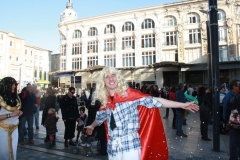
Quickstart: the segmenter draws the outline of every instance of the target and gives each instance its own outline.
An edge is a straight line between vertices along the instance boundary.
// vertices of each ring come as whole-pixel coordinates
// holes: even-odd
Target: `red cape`
[[[140,128],[138,131],[140,138],[142,148],[141,149],[141,160],[159,160],[159,159],[163,160],[167,160],[169,159],[168,154],[168,150],[166,138],[162,121],[159,110],[158,108],[153,108],[149,109],[144,106],[138,106],[139,115],[140,121]],[[111,108],[116,106],[114,105],[117,103],[136,100],[143,97],[149,96],[149,95],[141,93],[140,91],[133,89],[130,88],[126,91],[128,95],[126,97],[120,96],[117,94],[114,95],[114,99],[115,100],[111,101],[109,96],[108,102],[113,102],[110,104]],[[106,127],[106,122],[105,125]]]

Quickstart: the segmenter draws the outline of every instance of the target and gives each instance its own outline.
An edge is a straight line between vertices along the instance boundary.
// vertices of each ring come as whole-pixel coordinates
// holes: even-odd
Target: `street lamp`
[[[217,4],[217,0],[208,0],[209,11],[199,10],[199,11],[203,13],[207,13],[209,21],[205,24],[207,24],[208,40],[208,52],[209,50],[208,63],[210,68],[208,68],[209,78],[209,84],[211,84],[213,91],[212,89],[212,93],[213,111],[212,109],[213,117],[213,150],[217,152],[221,151],[220,150],[220,117],[219,113],[220,109],[219,102],[219,93],[218,89],[219,83],[219,44],[218,39],[215,37],[218,37],[218,18],[217,11],[218,13]],[[211,80],[210,78],[211,75]]]

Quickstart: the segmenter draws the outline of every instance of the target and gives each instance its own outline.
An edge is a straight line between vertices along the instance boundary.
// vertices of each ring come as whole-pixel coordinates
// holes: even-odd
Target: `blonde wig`
[[[118,82],[117,88],[117,92],[119,95],[126,96],[126,91],[128,87],[128,85],[125,80],[120,71],[113,67],[106,67],[104,68],[103,68],[99,75],[96,86],[96,90],[95,91],[93,94],[92,98],[92,102],[94,102],[98,99],[102,104],[103,107],[106,107],[108,94],[107,88],[105,87],[104,78],[109,74],[116,74]]]

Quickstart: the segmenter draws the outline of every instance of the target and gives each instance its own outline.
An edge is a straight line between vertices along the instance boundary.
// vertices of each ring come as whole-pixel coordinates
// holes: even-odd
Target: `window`
[[[66,37],[62,34],[60,34],[60,40],[66,40]]]
[[[115,49],[115,39],[106,39],[108,40],[104,40],[104,51],[114,51]]]
[[[91,41],[93,42],[88,42],[88,53],[97,53],[98,51],[98,42],[96,41]]]
[[[1,34],[0,37],[1,40],[5,39],[4,38],[3,34]]]
[[[240,19],[240,9],[238,12],[238,19]]]
[[[27,64],[27,59],[25,59],[25,63]]]
[[[81,31],[79,30],[75,30],[72,36],[73,39],[81,38]]]
[[[39,60],[42,60],[42,56],[39,56]]]
[[[19,58],[17,56],[16,58],[16,62],[18,62]]]
[[[77,44],[72,44],[72,55],[77,55],[82,54],[82,45],[79,43],[75,43]]]
[[[27,50],[25,50],[25,55],[27,55]]]
[[[98,35],[97,30],[95,27],[91,27],[93,28],[90,28],[88,32],[88,36],[97,36]]]
[[[142,40],[141,45],[142,43],[142,48],[156,47],[155,46],[155,34],[150,34],[148,35],[142,35],[142,39],[140,40]]]
[[[66,70],[66,59],[61,59],[61,70]]]
[[[186,15],[186,23],[190,24],[199,23],[200,22],[200,18],[198,14],[196,13],[190,13]]]
[[[72,58],[72,70],[77,70],[81,69],[82,63],[82,62],[81,58]]]
[[[9,56],[9,61],[13,60],[12,59],[12,56]]]
[[[164,32],[166,33],[162,33],[164,34],[163,39],[163,44],[164,46],[177,45],[177,33],[175,32]]]
[[[150,51],[148,52],[142,52],[142,65],[150,65],[156,62],[156,56],[155,51]]]
[[[122,57],[122,66],[125,67],[131,67],[135,66],[135,53],[125,53],[127,54],[123,54]]]
[[[10,42],[10,46],[13,46],[13,42],[11,40]]]
[[[224,11],[222,10],[218,10],[218,20],[226,20],[226,15]]]
[[[57,65],[55,63],[54,65],[54,69],[57,69]]]
[[[222,27],[218,27],[218,40],[221,41],[226,42],[227,40],[227,30],[226,26],[220,26]]]
[[[54,55],[54,60],[57,60],[57,55]]]
[[[98,65],[98,56],[91,56],[90,58],[89,56],[87,61],[88,67],[92,67],[93,66]]]
[[[18,41],[16,44],[16,48],[19,49],[20,49],[20,43]]]
[[[162,54],[161,61],[178,61],[178,57],[177,50],[166,50],[168,51],[163,51]]]
[[[162,22],[162,25],[165,26],[176,26],[177,24],[176,18],[172,16],[168,16],[164,17],[164,18]]]
[[[194,49],[186,49],[184,53],[185,53],[185,63],[199,63],[201,58],[201,50],[200,48],[196,48]]]
[[[123,51],[125,49],[134,49],[135,43],[134,37],[126,37],[122,38],[122,47]]]
[[[143,23],[142,24],[142,29],[156,28],[155,27],[155,25],[153,20],[151,19],[145,19]]]
[[[189,30],[189,42],[187,43],[192,44],[197,43],[201,43],[201,33],[200,29],[191,29],[193,30]]]
[[[108,34],[115,33],[115,26],[111,24],[110,24],[106,26],[104,30],[104,34]]]
[[[110,67],[115,67],[116,65],[116,59],[115,55],[104,55],[104,65]]]
[[[228,52],[227,47],[228,46],[220,46],[219,49],[219,62],[228,61],[227,52]]]
[[[122,28],[122,32],[133,31],[134,31],[134,24],[131,22],[125,22]]]
[[[32,50],[31,52],[31,57],[32,55]]]
[[[66,56],[66,43],[65,45],[61,45],[61,54],[62,56]]]

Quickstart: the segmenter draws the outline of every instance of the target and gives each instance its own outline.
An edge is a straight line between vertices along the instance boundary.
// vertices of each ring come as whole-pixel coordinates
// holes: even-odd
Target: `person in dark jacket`
[[[30,144],[34,144],[33,135],[33,120],[34,114],[35,114],[37,110],[37,106],[36,97],[33,93],[32,90],[32,85],[28,85],[26,88],[26,90],[20,93],[19,96],[21,100],[22,106],[21,110],[23,113],[19,120],[20,121],[19,126],[19,141],[20,145],[24,145],[24,136],[25,124],[27,121],[28,125],[28,134],[29,142]]]
[[[187,137],[187,135],[183,133],[182,127],[184,119],[184,112],[185,110],[181,108],[176,108],[176,121],[175,125],[176,129],[176,135],[184,137]],[[184,94],[184,85],[183,83],[179,83],[178,85],[178,89],[175,94],[175,101],[179,102],[186,103],[185,97]]]
[[[43,110],[42,117],[42,121],[41,123],[43,126],[48,114],[48,110],[51,108],[55,108],[56,96],[54,95],[55,93],[54,89],[50,88],[48,88],[47,91],[45,99],[45,106]],[[46,133],[46,139],[44,141],[46,142],[50,140],[47,134]],[[47,131],[45,132],[47,133]]]
[[[212,108],[211,102],[209,98],[209,95],[205,93],[205,87],[199,87],[198,91],[198,95],[197,96],[200,108],[200,119],[201,123],[200,126],[202,138],[202,140],[206,141],[210,141],[212,140],[208,138],[208,125],[210,114],[210,112]]]
[[[91,99],[89,99],[86,104],[86,106],[88,110],[88,119],[86,125],[86,126],[90,125],[94,122],[96,115],[97,112],[101,106],[101,102],[99,100],[95,100],[95,101],[93,104]],[[101,145],[99,153],[96,154],[98,155],[103,155],[103,156],[107,155],[107,148],[106,133],[104,124],[99,125],[101,126],[96,127],[97,137],[99,140]],[[92,93],[95,91],[93,90],[92,89],[89,97],[92,97]]]
[[[48,147],[56,146],[55,145],[56,132],[58,131],[57,129],[57,125],[58,117],[56,117],[56,110],[53,108],[49,108],[47,116],[44,122],[44,126],[46,127],[47,134],[50,140],[49,145],[48,143]]]
[[[75,88],[74,87],[70,87],[67,94],[62,97],[60,105],[61,107],[62,118],[64,122],[65,126],[65,131],[64,135],[65,143],[64,143],[66,148],[67,147],[70,145],[75,146],[75,144],[72,139],[74,138],[74,134],[76,126],[76,121],[78,121],[80,117],[78,110],[77,100],[75,96],[74,97],[75,92]]]

